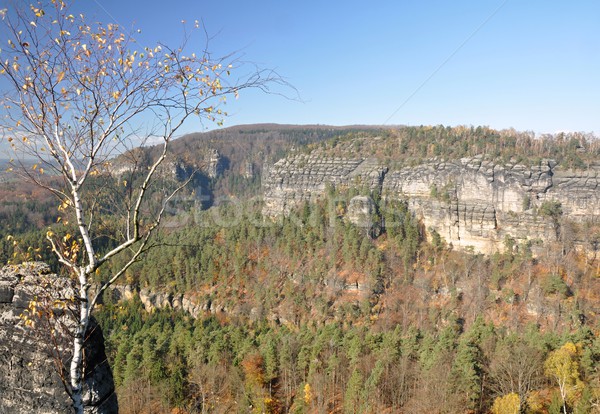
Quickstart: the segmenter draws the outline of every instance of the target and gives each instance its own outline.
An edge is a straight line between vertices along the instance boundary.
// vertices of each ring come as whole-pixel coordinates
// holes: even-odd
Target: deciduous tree
[[[541,383],[543,375],[542,369],[543,357],[541,351],[528,345],[518,338],[510,338],[498,345],[489,368],[489,374],[491,381],[490,387],[497,395],[501,396],[516,395],[520,400],[521,412],[524,412],[527,405],[527,401],[531,391],[536,389]]]
[[[491,412],[494,414],[518,414],[520,409],[520,400],[519,396],[515,393],[512,393],[496,398],[492,407]]]
[[[158,229],[167,203],[184,183],[164,194],[157,208],[151,211],[148,199],[161,167],[167,156],[170,144],[187,120],[194,117],[217,122],[225,115],[219,107],[228,96],[237,96],[241,89],[252,87],[263,89],[279,79],[271,72],[251,70],[250,75],[232,81],[231,72],[239,68],[235,56],[215,59],[206,49],[197,54],[186,50],[188,36],[179,48],[160,44],[150,47],[139,47],[133,36],[116,24],[92,23],[63,0],[37,2],[28,8],[1,9],[0,37],[3,41],[0,59],[3,116],[0,127],[5,139],[12,144],[21,174],[48,190],[58,198],[64,222],[70,220],[74,233],[64,232],[59,236],[48,230],[47,238],[60,263],[77,280],[77,323],[73,331],[72,355],[69,371],[69,389],[75,411],[83,413],[83,344],[91,313],[104,290],[122,276],[153,244],[152,237]],[[99,249],[103,213],[94,184],[96,177],[110,177],[111,158],[151,138],[160,142],[161,148],[157,156],[147,165],[133,164],[136,182],[122,181],[119,195],[124,207],[111,249]],[[112,275],[99,273],[104,264],[117,257],[122,264]],[[102,277],[99,289],[92,296],[90,289],[94,274]],[[26,169],[19,161],[25,158],[34,160],[33,168]]]
[[[562,400],[563,410],[564,414],[567,414],[567,400],[573,396],[574,392],[581,388],[582,384],[579,375],[578,353],[576,345],[571,342],[568,342],[561,347],[550,353],[544,364],[546,375],[555,380],[559,388],[560,395]]]

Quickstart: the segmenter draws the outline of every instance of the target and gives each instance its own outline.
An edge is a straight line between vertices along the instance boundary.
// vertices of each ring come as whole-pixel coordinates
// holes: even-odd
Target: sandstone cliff
[[[68,280],[50,273],[48,266],[42,263],[28,263],[18,266],[6,266],[0,270],[0,413],[13,414],[71,413],[70,402],[58,373],[58,366],[68,364],[69,338],[60,324],[72,324],[67,304],[74,292]],[[106,360],[102,333],[96,322],[91,321],[85,346],[85,360],[86,368],[84,401],[87,407],[86,413],[102,414],[117,413],[118,407],[111,370]],[[55,317],[49,319],[43,316],[49,309]],[[28,316],[31,322],[26,325],[24,316]],[[40,318],[38,311],[43,313]]]
[[[324,193],[328,185],[343,187],[355,185],[364,185],[374,189],[382,186],[388,168],[382,165],[375,159],[354,159],[302,154],[282,159],[273,165],[266,168],[262,181],[265,205],[263,213],[269,216],[289,213],[293,208],[305,201],[314,201]]]
[[[561,220],[567,219],[579,223],[598,220],[600,215],[600,165],[591,165],[585,170],[566,170],[552,160],[545,159],[534,165],[524,165],[513,162],[501,164],[479,156],[450,161],[433,159],[414,167],[389,168],[385,162],[372,158],[347,158],[327,156],[317,153],[301,154],[282,159],[267,168],[263,177],[264,213],[270,216],[286,214],[304,201],[313,201],[323,195],[328,184],[342,189],[354,186],[380,191],[383,196],[406,200],[412,212],[418,217],[429,232],[435,230],[448,242],[459,248],[473,247],[476,251],[489,253],[502,249],[507,238],[520,242],[528,240],[538,243],[557,238],[556,219],[540,213],[540,208],[547,202],[559,203],[562,208]]]
[[[117,302],[131,300],[138,297],[146,311],[151,313],[159,309],[169,309],[185,312],[196,319],[204,313],[226,313],[230,311],[225,305],[221,305],[216,301],[205,298],[200,298],[192,293],[170,293],[165,291],[155,290],[129,285],[112,285],[104,294],[105,299],[109,294],[111,302]]]

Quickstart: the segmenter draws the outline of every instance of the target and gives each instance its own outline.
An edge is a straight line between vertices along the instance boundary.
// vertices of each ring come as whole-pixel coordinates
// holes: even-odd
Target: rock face
[[[305,201],[309,202],[314,201],[324,193],[328,185],[344,187],[355,186],[374,188],[381,187],[386,173],[388,169],[378,163],[377,159],[348,159],[336,157],[323,157],[315,155],[300,154],[289,158],[285,158],[266,168],[262,181],[265,205],[263,213],[269,216],[275,216],[288,213],[295,207]]]
[[[365,196],[355,196],[350,201],[348,207],[346,216],[349,221],[358,227],[369,228],[373,225],[372,219],[372,215],[375,214],[376,208],[375,202],[371,197]]]
[[[206,158],[206,169],[208,177],[215,178],[222,174],[224,169],[223,162],[222,158],[220,154],[216,149],[211,149]]]
[[[67,413],[72,411],[70,401],[58,373],[58,366],[69,366],[69,338],[59,324],[72,325],[73,321],[68,307],[74,292],[69,280],[50,273],[49,267],[42,263],[28,263],[17,266],[6,266],[0,270],[0,413],[18,414]],[[89,327],[85,348],[85,372],[84,401],[86,405],[86,413],[101,414],[118,413],[118,407],[112,374],[106,359],[103,335],[96,322],[92,320]],[[53,314],[50,318],[37,316],[37,311],[42,311],[42,315]],[[25,315],[31,321],[26,324]]]
[[[360,228],[365,230],[370,235],[375,237],[379,235],[379,223],[374,222],[373,218],[376,212],[376,203],[370,196],[355,196],[350,201],[348,205],[347,211],[345,216],[349,222]]]
[[[197,318],[205,312],[214,313],[228,312],[227,307],[209,299],[200,300],[191,293],[179,294],[173,294],[168,292],[158,291],[152,291],[147,288],[140,289],[130,285],[113,285],[103,295],[111,294],[112,301],[117,302],[128,300],[138,297],[147,312],[151,313],[158,309],[171,309],[185,312],[194,318]]]
[[[328,184],[340,187],[361,186],[380,191],[384,196],[406,200],[411,210],[421,221],[428,231],[435,230],[448,242],[459,248],[473,247],[478,252],[489,253],[502,249],[507,237],[520,241],[533,240],[552,240],[557,238],[555,225],[551,219],[538,213],[539,208],[548,201],[561,203],[564,217],[579,222],[598,219],[600,215],[600,165],[592,165],[586,170],[564,170],[552,160],[542,160],[538,165],[528,166],[515,163],[497,164],[480,156],[452,161],[433,160],[415,167],[407,167],[389,171],[388,167],[374,159],[357,159],[331,158],[303,154],[280,160],[269,168],[263,178],[263,189],[265,202],[264,213],[270,216],[287,214],[296,206],[305,201],[312,201],[323,195]]]
[[[244,178],[249,179],[250,179],[254,178],[255,174],[255,169],[254,164],[250,161],[246,161],[243,166],[242,174]]]

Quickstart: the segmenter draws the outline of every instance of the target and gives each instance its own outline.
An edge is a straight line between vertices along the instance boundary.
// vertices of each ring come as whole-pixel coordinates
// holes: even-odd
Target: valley
[[[546,413],[559,403],[548,360],[562,351],[577,368],[568,405],[577,412],[590,412],[599,400],[600,321],[599,206],[599,142],[581,134],[546,137],[483,128],[409,127],[351,127],[251,125],[175,139],[172,154],[161,174],[161,186],[171,187],[197,173],[168,210],[168,216],[147,255],[130,267],[121,282],[107,291],[96,317],[105,334],[107,355],[113,370],[121,412],[238,413],[489,412],[513,391],[528,413]],[[16,187],[6,189],[1,201],[3,256],[6,260],[42,259],[59,270],[42,237],[48,226],[61,233],[50,201]],[[110,234],[119,228],[110,211],[118,211],[118,196],[99,191],[100,201],[112,205],[99,238],[103,250],[111,248]],[[113,179],[135,183],[135,171],[117,157]],[[155,156],[153,147],[123,155],[141,168]],[[117,271],[122,264],[118,259],[100,271],[98,281]],[[528,383],[506,386],[509,376],[528,373]],[[19,237],[19,245],[8,241],[6,236]],[[26,204],[15,203],[17,192]],[[522,364],[510,365],[513,356]]]

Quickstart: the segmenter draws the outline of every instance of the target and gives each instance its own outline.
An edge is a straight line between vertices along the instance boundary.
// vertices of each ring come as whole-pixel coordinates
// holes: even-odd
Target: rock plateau
[[[585,170],[563,169],[552,160],[544,159],[534,166],[511,163],[499,164],[480,156],[450,161],[433,159],[414,167],[391,168],[376,159],[331,157],[313,153],[295,155],[280,160],[266,169],[262,182],[265,205],[262,213],[272,217],[288,213],[302,203],[314,201],[324,195],[327,187],[346,188],[354,186],[378,191],[384,196],[404,200],[428,232],[436,231],[449,243],[458,248],[472,247],[476,252],[489,253],[503,249],[507,238],[520,242],[540,242],[557,239],[556,222],[539,212],[545,202],[560,203],[562,210],[561,218],[578,223],[597,222],[600,215],[600,165],[591,165]]]

